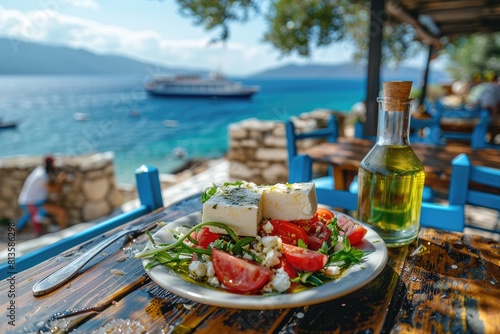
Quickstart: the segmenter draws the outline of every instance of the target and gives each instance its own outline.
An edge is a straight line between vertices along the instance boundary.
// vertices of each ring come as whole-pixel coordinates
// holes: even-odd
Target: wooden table
[[[412,144],[413,149],[423,165],[426,175],[425,184],[435,189],[447,192],[452,169],[451,160],[462,153],[466,153],[474,164],[496,168],[500,168],[500,150],[496,149],[473,149],[469,146],[465,145],[451,144],[441,146],[437,146],[424,144]],[[316,161],[332,164],[334,168],[335,188],[346,190],[352,179],[357,173],[361,161],[375,144],[370,140],[343,137],[339,139],[337,143],[322,143],[307,149],[303,153],[308,155]]]
[[[91,263],[86,271],[59,289],[41,297],[33,297],[31,289],[35,282],[89,248],[91,244],[83,245],[20,273],[0,282],[2,319],[0,323],[0,333],[23,333],[56,326],[67,331],[73,330],[77,333],[89,333],[115,319],[124,319],[143,326],[150,333],[314,333],[383,332],[404,333],[411,332],[500,333],[500,243],[477,236],[446,232],[430,229],[422,229],[417,242],[401,248],[390,249],[388,263],[380,275],[363,288],[339,299],[306,307],[272,310],[245,310],[221,308],[197,303],[179,297],[161,288],[146,275],[140,260],[132,258],[133,249],[142,249],[148,238],[143,235],[124,247],[118,242],[114,245],[116,252],[111,249],[104,251],[109,255],[97,263]],[[199,197],[195,196],[141,218],[146,219],[156,214],[154,219],[169,221],[200,209]],[[49,321],[55,313],[84,309],[93,308],[63,320]],[[421,245],[421,252],[415,251]]]

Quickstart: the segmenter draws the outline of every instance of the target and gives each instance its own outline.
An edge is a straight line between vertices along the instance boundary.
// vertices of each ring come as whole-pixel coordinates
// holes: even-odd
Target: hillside
[[[263,79],[278,78],[283,79],[290,78],[330,78],[352,80],[365,78],[367,71],[366,67],[356,66],[349,64],[333,65],[315,64],[303,65],[290,64],[271,69],[252,75],[251,79]],[[383,80],[405,80],[418,81],[423,79],[424,69],[408,67],[400,67],[394,70],[382,69],[381,74]],[[429,78],[429,82],[439,82],[448,80],[447,74],[443,72],[430,71]]]
[[[147,74],[158,73],[207,75],[210,71],[205,69],[195,68],[170,68],[138,61],[123,56],[109,55],[100,55],[81,49],[75,49],[59,46],[51,46],[16,40],[0,38],[0,75],[99,75],[122,74]],[[282,66],[266,70],[247,77],[253,79],[296,79],[319,78],[358,80],[366,77],[366,68],[347,64],[337,65],[319,64],[297,65],[292,63]],[[405,80],[420,81],[423,77],[423,69],[405,67],[401,67],[396,70],[382,70],[382,79],[387,80]],[[448,81],[447,75],[442,72],[431,71],[429,82],[435,82]]]
[[[167,72],[173,74],[181,73],[206,72],[192,69],[169,68],[141,62],[120,56],[108,55],[99,55],[80,49],[74,49],[58,46],[49,46],[23,41],[0,38],[0,53],[1,57],[0,66],[0,74],[7,75],[27,74],[34,75],[94,75],[99,74],[103,75],[110,74],[144,74],[153,72]]]

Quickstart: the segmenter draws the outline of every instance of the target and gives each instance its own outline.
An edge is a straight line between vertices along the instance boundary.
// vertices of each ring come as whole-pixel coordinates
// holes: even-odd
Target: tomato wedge
[[[325,224],[329,223],[335,216],[333,212],[325,208],[318,208],[316,214],[318,216],[318,220],[324,223]]]
[[[351,219],[346,216],[340,216],[337,221],[337,225],[344,231],[340,231],[339,235],[343,236],[346,235],[349,240],[352,246],[353,245],[361,241],[367,233],[367,229],[360,225],[355,222]]]
[[[269,280],[273,273],[270,269],[262,265],[240,258],[238,258],[223,251],[217,249],[213,249],[212,254],[212,262],[218,280],[228,288],[238,292],[250,292],[255,291],[263,287]]]
[[[324,254],[308,249],[302,248],[287,244],[283,244],[283,252],[287,260],[292,266],[298,270],[303,271],[317,271],[322,269],[326,264],[329,258]]]
[[[204,248],[206,249],[209,245],[211,243],[219,239],[219,234],[214,232],[211,232],[209,228],[205,226],[200,229],[196,236],[196,239],[198,243],[198,247]]]
[[[331,233],[330,229],[323,223],[318,221],[311,224],[308,233],[309,237],[308,248],[314,250],[320,249],[324,242],[329,240]]]
[[[276,267],[279,268],[283,267],[284,270],[288,275],[291,279],[295,278],[299,275],[298,274],[296,270],[288,261],[285,257],[280,257],[280,264]]]
[[[308,236],[305,230],[299,226],[287,221],[281,220],[271,220],[268,222],[272,223],[273,229],[268,235],[281,237],[283,243],[294,245],[298,245],[298,240],[301,239],[307,246],[308,242]]]

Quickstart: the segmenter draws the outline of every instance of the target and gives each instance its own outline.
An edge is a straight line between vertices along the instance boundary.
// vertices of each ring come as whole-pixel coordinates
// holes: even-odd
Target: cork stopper
[[[403,111],[407,110],[409,97],[412,85],[412,81],[390,81],[388,82],[383,82],[383,90],[384,102],[385,110],[390,111]]]

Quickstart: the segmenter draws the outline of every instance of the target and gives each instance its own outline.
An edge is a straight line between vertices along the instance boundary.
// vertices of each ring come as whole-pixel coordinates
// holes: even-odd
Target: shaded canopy
[[[406,14],[418,22],[424,30],[435,37],[451,37],[481,32],[484,33],[491,33],[500,31],[500,1],[496,0],[402,0],[398,1],[390,1],[396,5],[400,3],[401,14]],[[406,21],[396,13],[391,11],[392,15],[404,22]]]
[[[500,31],[500,1],[495,0],[377,0],[372,0],[372,27],[383,24],[374,14],[384,8],[394,20],[409,24],[416,30],[418,40],[428,45],[431,53],[433,49],[439,49],[448,41],[456,37],[477,33],[492,33]],[[379,91],[380,44],[381,37],[374,34],[370,38],[370,45],[368,71],[367,104],[367,123],[365,129],[365,135],[374,136],[376,132],[378,113],[378,106],[375,101]]]

